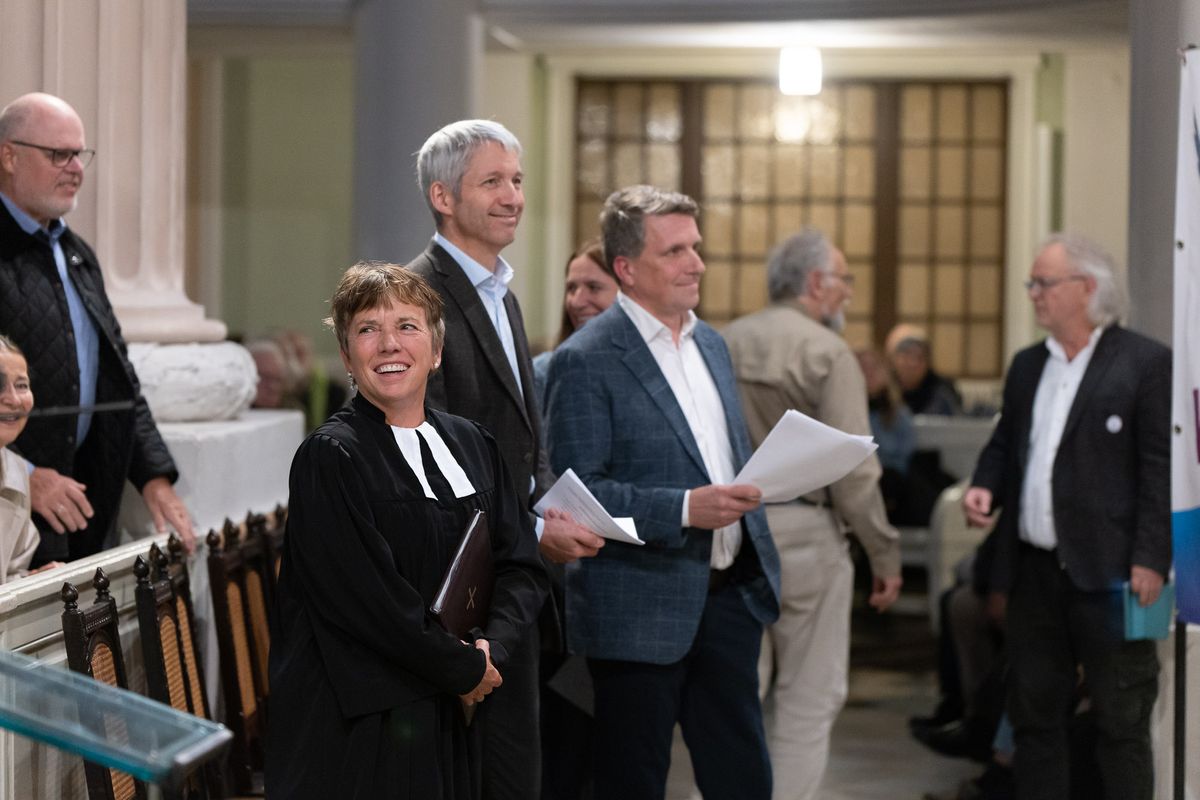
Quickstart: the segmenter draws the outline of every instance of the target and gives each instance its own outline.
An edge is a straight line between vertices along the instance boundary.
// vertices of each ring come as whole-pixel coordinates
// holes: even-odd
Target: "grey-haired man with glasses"
[[[1016,795],[1024,800],[1054,800],[1075,795],[1079,783],[1072,735],[1082,676],[1095,729],[1095,743],[1089,746],[1105,797],[1148,800],[1154,795],[1151,713],[1157,696],[1159,665],[1155,641],[1124,638],[1122,583],[1131,601],[1147,607],[1158,599],[1171,568],[1170,484],[1172,355],[1166,346],[1122,327],[1123,297],[1113,261],[1098,245],[1080,236],[1064,233],[1051,236],[1040,248],[1026,284],[1036,320],[1049,336],[1015,354],[1005,378],[1002,411],[991,439],[982,452],[962,504],[970,525],[996,524],[989,613],[1006,624],[1007,711],[1014,728]]]
[[[26,355],[39,406],[87,406],[112,401],[133,401],[131,410],[102,414],[78,413],[31,420],[14,446],[34,467],[30,476],[31,500],[42,541],[32,563],[73,560],[102,550],[111,539],[126,478],[139,489],[160,532],[171,524],[191,550],[194,534],[188,512],[172,487],[178,473],[145,402],[103,283],[100,267],[90,246],[66,226],[63,217],[74,209],[86,168],[96,153],[86,147],[84,125],[75,110],[62,99],[45,93],[29,93],[18,98],[0,111],[0,330],[14,340]]]

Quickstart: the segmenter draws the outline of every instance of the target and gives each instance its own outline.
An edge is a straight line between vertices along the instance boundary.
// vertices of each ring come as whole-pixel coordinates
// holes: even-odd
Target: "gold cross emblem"
[[[476,587],[468,587],[468,600],[467,609],[473,608],[475,604],[475,599]]]

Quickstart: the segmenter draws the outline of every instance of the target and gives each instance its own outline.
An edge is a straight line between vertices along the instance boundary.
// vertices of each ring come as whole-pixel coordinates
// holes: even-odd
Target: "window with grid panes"
[[[596,234],[599,210],[611,190],[638,182],[684,191],[699,200],[706,272],[698,314],[716,326],[766,305],[766,259],[772,247],[805,224],[822,229],[845,254],[855,281],[845,334],[852,346],[878,345],[896,322],[915,322],[930,331],[937,370],[955,377],[991,377],[1000,375],[1003,317],[1001,300],[1005,187],[1006,84],[998,82],[908,82],[850,81],[831,83],[817,97],[785,97],[772,82],[752,80],[654,81],[579,80],[576,133],[576,237],[580,240]]]

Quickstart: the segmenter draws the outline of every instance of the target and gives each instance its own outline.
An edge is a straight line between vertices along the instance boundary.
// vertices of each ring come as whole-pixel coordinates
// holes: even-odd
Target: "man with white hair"
[[[870,604],[882,612],[896,599],[901,585],[898,531],[888,523],[879,484],[882,469],[874,455],[834,485],[790,503],[767,506],[767,520],[782,562],[781,617],[766,630],[759,671],[773,708],[767,735],[775,775],[773,800],[812,800],[818,796],[827,760],[832,726],[847,696],[850,619],[854,572],[843,528],[850,529],[864,546],[874,575]],[[769,307],[734,321],[725,330],[752,442],[757,447],[787,410],[796,409],[846,433],[870,435],[865,379],[853,352],[840,335],[845,307],[852,297],[852,278],[842,253],[819,231],[809,228],[787,239],[772,252],[768,265]]]
[[[1056,234],[1041,247],[1026,284],[1038,323],[1050,337],[1016,354],[1006,377],[1001,418],[981,457],[963,503],[970,524],[986,526],[998,509],[997,548],[991,583],[993,615],[1006,615],[1009,671],[1008,711],[1015,730],[1014,778],[1021,800],[1070,797],[1068,730],[1081,674],[1090,698],[1097,736],[1095,753],[1105,797],[1150,800],[1154,790],[1149,718],[1157,693],[1158,662],[1153,640],[1125,641],[1120,586],[1125,582],[1142,607],[1157,600],[1171,565],[1169,442],[1172,362],[1168,347],[1120,327],[1121,299],[1110,258],[1094,244],[1076,235]]]

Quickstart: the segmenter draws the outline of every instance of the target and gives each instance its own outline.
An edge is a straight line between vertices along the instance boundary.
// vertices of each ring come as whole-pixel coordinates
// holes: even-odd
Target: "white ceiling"
[[[787,44],[809,44],[831,48],[889,48],[993,45],[1032,48],[1126,41],[1130,0],[370,0],[376,2],[475,2],[493,34],[489,46],[546,52],[585,48],[775,48]],[[189,20],[193,25],[349,26],[355,4],[367,0],[188,0]]]

